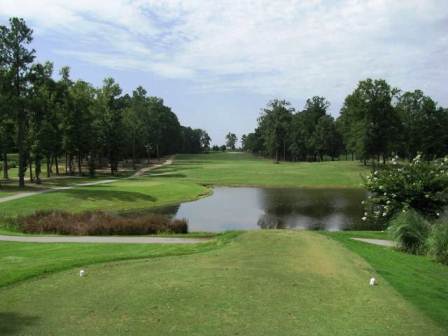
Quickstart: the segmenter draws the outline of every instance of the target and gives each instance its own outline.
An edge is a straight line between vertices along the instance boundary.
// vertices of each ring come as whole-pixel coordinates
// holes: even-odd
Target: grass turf
[[[384,335],[445,335],[444,331],[400,296],[388,283],[380,280],[380,285],[373,288],[368,286],[368,279],[374,271],[364,260],[332,240],[314,232],[272,231],[257,231],[243,234],[222,248],[189,255],[96,265],[87,268],[88,276],[81,279],[75,269],[24,282],[11,287],[0,289],[0,331],[21,334],[46,335],[50,334],[67,335],[130,334],[135,335]]]
[[[296,163],[286,162],[275,164],[270,160],[257,157],[247,153],[209,153],[207,154],[185,155],[177,155],[173,165],[167,166],[150,173],[151,176],[162,177],[166,179],[183,180],[204,184],[235,186],[295,187],[328,188],[362,187],[362,176],[366,174],[368,170],[356,161],[347,161],[305,162]]]
[[[133,179],[117,181],[112,183],[93,186],[80,187],[75,189],[46,193],[2,203],[0,203],[0,217],[12,217],[31,213],[37,210],[45,210],[54,209],[65,210],[76,212],[99,209],[113,211],[126,211],[132,209],[139,209],[155,207],[177,203],[183,201],[196,199],[204,195],[209,193],[209,189],[196,183],[180,181],[174,183],[161,179],[157,179],[139,178],[141,179]]]
[[[100,244],[90,243],[86,244],[66,243],[32,243],[0,242],[0,288],[8,285],[34,277],[78,266],[82,266],[109,261],[179,255],[201,252],[216,248],[225,244],[239,233],[234,231],[213,236],[202,234],[192,234],[182,235],[182,237],[206,237],[212,239],[208,242],[199,244]]]
[[[382,277],[390,284],[407,300],[413,304],[442,326],[448,332],[448,266],[436,263],[425,256],[416,256],[401,252],[390,248],[374,245],[352,240],[352,237],[388,239],[387,233],[383,232],[322,232],[320,233],[340,242],[343,246],[354,252],[362,257],[374,268],[376,273]]]

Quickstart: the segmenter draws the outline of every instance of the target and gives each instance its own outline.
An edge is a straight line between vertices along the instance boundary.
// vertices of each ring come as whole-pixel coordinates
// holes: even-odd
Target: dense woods
[[[3,178],[8,179],[8,153],[18,152],[18,164],[19,185],[24,187],[26,170],[33,181],[40,183],[42,164],[47,165],[46,174],[83,174],[86,166],[91,177],[98,167],[108,166],[112,174],[117,173],[119,161],[127,159],[135,166],[139,158],[157,157],[178,152],[198,153],[209,148],[210,138],[204,130],[185,127],[180,124],[176,115],[164,102],[161,98],[151,96],[143,87],[136,88],[131,94],[123,93],[120,85],[111,78],[104,79],[102,87],[97,88],[82,80],[72,80],[68,66],[59,70],[59,77],[55,79],[55,70],[51,62],[35,63],[36,51],[30,47],[33,32],[22,19],[11,18],[8,26],[0,26],[0,149]],[[59,171],[59,160],[64,160],[65,173]]]
[[[271,157],[277,160],[305,160],[312,161],[337,158],[341,155],[362,160],[365,164],[369,160],[383,161],[396,155],[403,158],[411,159],[421,152],[426,160],[441,157],[448,153],[448,110],[441,107],[432,99],[421,91],[403,92],[390,86],[385,80],[376,80],[368,79],[359,82],[354,92],[347,96],[341,109],[339,117],[335,120],[328,112],[330,104],[325,98],[317,96],[307,100],[303,110],[295,110],[286,100],[273,100],[263,109],[258,121],[258,126],[253,133],[242,136],[242,145],[244,150]]]

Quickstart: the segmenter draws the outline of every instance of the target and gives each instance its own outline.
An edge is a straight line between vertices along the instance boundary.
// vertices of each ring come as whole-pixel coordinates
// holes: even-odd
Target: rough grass
[[[365,261],[332,240],[313,232],[273,231],[258,231],[244,234],[222,248],[203,253],[120,263],[106,264],[87,267],[87,277],[80,278],[77,269],[55,274],[0,290],[0,329],[15,329],[17,333],[39,335],[101,335],[131,334],[136,335],[380,335],[445,335],[446,333],[406,301],[380,277],[380,285],[373,288],[368,286],[368,279],[374,271]]]
[[[448,266],[436,263],[425,256],[418,256],[412,255],[389,248],[374,245],[352,240],[351,237],[373,238],[386,239],[388,234],[379,232],[372,233],[368,232],[322,232],[322,234],[336,240],[352,251],[364,258],[375,270],[380,275],[386,280],[406,299],[442,326],[448,335],[448,306],[447,302],[448,292]]]
[[[172,219],[166,216],[158,214],[147,214],[129,218],[97,211],[86,212],[77,214],[61,211],[38,211],[31,215],[19,217],[14,221],[18,231],[26,233],[44,233],[68,235],[142,235],[164,233],[188,233],[188,225],[186,220]]]

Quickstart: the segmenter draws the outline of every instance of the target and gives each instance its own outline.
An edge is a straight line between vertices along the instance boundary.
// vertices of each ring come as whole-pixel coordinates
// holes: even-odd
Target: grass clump
[[[440,221],[432,226],[429,236],[427,240],[428,255],[437,261],[448,265],[448,221]]]
[[[169,217],[157,214],[147,214],[130,218],[110,214],[100,211],[94,211],[74,214],[62,211],[38,211],[31,215],[20,217],[16,219],[16,225],[18,230],[25,233],[45,233],[71,235],[138,235],[164,233],[188,233],[188,225],[186,219],[170,219]]]
[[[412,209],[405,212],[400,213],[397,217],[392,220],[388,229],[392,237],[399,245],[401,249],[407,252],[415,254],[421,254],[424,252],[425,242],[429,234],[430,228],[430,224],[420,215]]]

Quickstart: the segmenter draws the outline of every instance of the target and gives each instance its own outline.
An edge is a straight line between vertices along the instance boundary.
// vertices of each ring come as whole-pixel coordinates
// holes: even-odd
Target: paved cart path
[[[389,247],[395,247],[396,245],[394,241],[379,239],[358,238],[357,238],[351,238],[354,240],[377,245]]]

